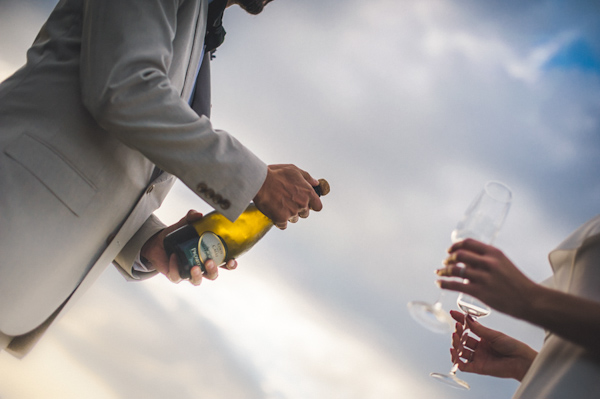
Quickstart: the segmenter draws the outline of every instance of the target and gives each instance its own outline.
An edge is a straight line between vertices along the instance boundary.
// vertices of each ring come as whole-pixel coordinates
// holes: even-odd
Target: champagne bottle
[[[236,221],[232,222],[216,211],[211,212],[198,221],[180,228],[167,235],[164,240],[164,246],[168,256],[175,252],[177,257],[179,273],[182,278],[191,278],[190,271],[194,266],[200,266],[203,272],[205,271],[204,264],[205,260],[212,259],[219,266],[225,263],[228,259],[237,258],[252,248],[274,225],[270,219],[257,209],[252,202]],[[325,179],[319,179],[319,186],[313,187],[319,196],[326,195],[330,190],[329,185]]]

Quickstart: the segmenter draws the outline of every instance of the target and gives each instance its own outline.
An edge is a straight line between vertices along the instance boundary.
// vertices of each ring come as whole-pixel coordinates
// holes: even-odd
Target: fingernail
[[[451,276],[450,270],[447,268],[442,268],[435,271],[435,273],[439,276]]]
[[[442,282],[440,280],[436,280],[435,283],[438,287],[438,288],[442,288],[441,287]]]

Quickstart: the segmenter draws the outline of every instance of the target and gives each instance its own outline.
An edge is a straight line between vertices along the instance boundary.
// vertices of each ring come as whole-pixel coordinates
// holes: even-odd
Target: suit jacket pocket
[[[76,215],[80,215],[86,209],[97,190],[78,170],[73,167],[63,155],[45,143],[28,134],[22,134],[4,150],[6,154],[24,167],[31,173],[66,206]]]

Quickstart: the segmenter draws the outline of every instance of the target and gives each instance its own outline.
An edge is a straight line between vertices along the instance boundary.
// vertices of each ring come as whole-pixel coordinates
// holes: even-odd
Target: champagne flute
[[[454,243],[470,237],[485,242],[491,242],[495,234],[493,221],[488,221],[485,213],[488,212],[484,207],[490,207],[490,214],[492,217],[494,212],[503,212],[493,209],[495,201],[489,199],[491,194],[486,194],[486,187],[489,186],[489,190],[497,190],[502,191],[498,194],[501,198],[505,186],[496,182],[488,182],[481,193],[475,198],[463,217],[451,234],[451,241]],[[454,321],[442,307],[442,299],[444,295],[443,289],[434,303],[430,303],[422,301],[412,301],[407,304],[411,316],[424,327],[434,332],[441,333],[449,333],[453,331],[454,327]],[[499,204],[503,205],[502,200]],[[480,214],[476,213],[484,212]]]
[[[457,227],[452,233],[452,241],[456,242],[471,238],[489,244],[493,242],[504,222],[512,200],[512,191],[501,182],[491,181],[486,183],[483,189],[470,205]],[[463,334],[460,342],[464,344],[465,338],[469,335],[465,316],[469,315],[474,318],[487,316],[492,311],[486,304],[471,296],[461,293],[457,299],[457,305],[465,314]],[[441,382],[459,389],[470,389],[469,384],[456,376],[459,364],[458,358],[448,374],[431,372],[430,376]]]
[[[442,299],[446,291],[441,290],[435,302],[431,303],[420,301],[412,301],[407,304],[409,312],[413,319],[420,323],[424,327],[436,333],[444,334],[452,332],[454,327],[454,321],[442,307]]]

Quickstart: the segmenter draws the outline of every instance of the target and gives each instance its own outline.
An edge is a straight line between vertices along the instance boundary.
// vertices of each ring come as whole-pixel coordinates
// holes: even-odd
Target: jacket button
[[[199,183],[197,186],[197,191],[201,193],[205,193],[208,189],[208,187],[206,183]]]
[[[221,200],[219,203],[220,207],[224,210],[229,209],[231,205],[230,201],[228,200]]]

